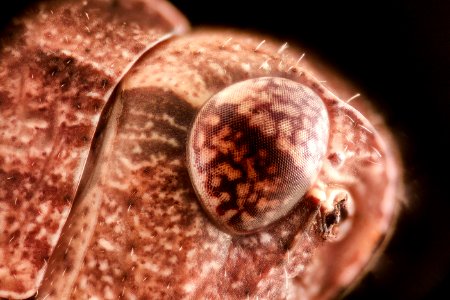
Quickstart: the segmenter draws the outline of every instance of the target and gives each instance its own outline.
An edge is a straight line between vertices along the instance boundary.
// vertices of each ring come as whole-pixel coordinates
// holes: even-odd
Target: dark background
[[[450,185],[450,96],[449,88],[450,52],[450,2],[445,0],[439,1],[398,0],[394,1],[294,1],[281,0],[270,2],[237,0],[217,1],[173,0],[173,4],[186,14],[193,26],[213,25],[247,29],[273,35],[280,39],[300,44],[338,71],[360,88],[359,92],[373,100],[377,109],[383,113],[389,126],[393,129],[402,151],[408,200],[408,204],[404,208],[396,231],[378,267],[366,277],[355,291],[344,299],[450,299],[450,198],[447,191]],[[0,13],[0,27],[4,26],[16,12],[21,10],[29,1],[17,0],[12,4],[3,4]]]

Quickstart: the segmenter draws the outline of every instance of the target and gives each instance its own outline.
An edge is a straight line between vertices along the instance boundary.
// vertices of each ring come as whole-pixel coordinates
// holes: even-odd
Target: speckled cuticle
[[[365,104],[363,96],[349,104],[341,99],[352,89],[344,82],[334,85],[327,68],[320,69],[300,52],[283,42],[255,34],[233,30],[198,29],[188,33],[186,20],[164,0],[51,0],[41,2],[14,22],[10,30],[0,37],[0,231],[0,298],[48,300],[59,299],[330,299],[355,282],[379,249],[395,217],[399,177],[394,145],[386,136],[387,128]]]
[[[41,282],[50,257],[72,206],[101,114],[114,88],[129,67],[149,48],[186,26],[185,20],[174,9],[173,12],[159,1],[102,1],[98,0],[82,1],[75,0],[59,1],[52,0],[36,3],[15,20],[0,37],[0,297],[26,298],[35,294]],[[173,20],[178,15],[179,23]],[[165,17],[168,12],[172,17]]]
[[[308,299],[323,299],[347,286],[370,257],[372,249],[377,245],[385,226],[380,220],[389,220],[389,211],[383,211],[382,203],[390,200],[384,187],[393,185],[388,176],[389,152],[368,121],[353,108],[324,88],[308,71],[309,65],[297,66],[298,53],[278,52],[279,45],[268,41],[255,51],[261,40],[244,34],[211,30],[194,32],[171,40],[153,49],[137,63],[122,82],[105,135],[104,157],[100,156],[95,167],[99,174],[77,201],[56,251],[49,263],[49,270],[39,291],[39,299],[53,299],[59,297],[74,299],[94,297],[108,299],[127,298],[192,299],[203,298],[244,299],[248,298],[271,299],[295,298],[301,295]],[[236,84],[268,77],[309,87],[319,97],[326,109],[329,125],[328,141],[320,170],[312,187],[320,191],[311,195],[311,191],[281,219],[251,234],[230,234],[231,230],[225,231],[205,213],[189,179],[186,152],[190,125],[205,102]],[[324,240],[323,223],[318,217],[318,211],[325,213],[337,209],[333,200],[336,187],[348,191],[355,203],[356,211],[349,220],[352,225],[344,238],[332,244]],[[224,45],[231,34],[234,38]]]

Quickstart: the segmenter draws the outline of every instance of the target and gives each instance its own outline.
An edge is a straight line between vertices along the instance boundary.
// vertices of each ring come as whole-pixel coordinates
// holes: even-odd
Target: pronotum
[[[38,299],[328,299],[336,297],[352,286],[375,260],[395,221],[401,186],[396,148],[382,120],[362,98],[351,102],[353,88],[333,72],[307,60],[302,52],[270,38],[233,30],[190,30],[187,20],[167,2],[156,0],[124,1],[100,0],[80,1],[70,0],[39,2],[13,21],[1,37],[0,70],[0,297],[18,299],[33,297]]]

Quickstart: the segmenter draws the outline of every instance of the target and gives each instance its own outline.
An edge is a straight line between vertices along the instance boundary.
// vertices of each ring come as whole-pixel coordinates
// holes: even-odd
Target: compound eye
[[[327,149],[329,130],[329,123],[327,111],[320,97],[309,88],[301,84],[287,79],[272,77],[265,77],[248,80],[231,85],[210,98],[196,116],[190,134],[187,147],[187,160],[191,179],[199,200],[205,211],[218,226],[232,234],[246,234],[253,233],[272,224],[290,212],[302,198],[318,175]]]

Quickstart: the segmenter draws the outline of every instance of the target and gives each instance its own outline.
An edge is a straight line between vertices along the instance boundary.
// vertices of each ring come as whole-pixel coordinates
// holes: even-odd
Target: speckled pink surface
[[[33,295],[39,299],[326,299],[334,297],[360,276],[383,241],[395,216],[399,180],[394,146],[382,136],[387,129],[363,103],[358,109],[367,112],[372,124],[363,115],[324,86],[315,67],[302,59],[302,53],[261,37],[225,30],[200,30],[151,46],[187,26],[184,19],[162,1],[149,1],[143,6],[128,4],[113,5],[113,12],[101,7],[111,2],[91,1],[46,6],[33,10],[16,24],[16,33],[4,42],[0,54],[0,208],[0,227],[5,232],[0,239],[0,297],[23,298]],[[263,77],[285,78],[309,88],[323,103],[329,124],[327,146],[317,177],[297,205],[282,214],[278,221],[251,234],[235,235],[221,227],[214,213],[205,213],[190,179],[186,155],[187,141],[191,126],[199,110],[208,99],[230,86],[243,80]],[[146,54],[128,71],[128,67],[146,49]],[[113,88],[125,72],[125,78],[112,96]]]
[[[166,10],[164,2],[161,9],[157,1],[140,2],[94,1],[53,1],[34,6],[21,18],[17,19],[3,36],[0,58],[0,226],[0,297],[27,297],[35,293],[73,202],[101,113],[115,85],[127,69],[145,50],[174,32],[175,27],[185,23],[175,24],[163,15]]]
[[[184,299],[207,298],[242,299],[248,296],[263,299],[280,299],[284,298],[317,299],[328,298],[352,282],[369,260],[388,227],[393,211],[390,205],[394,180],[389,177],[391,158],[388,150],[367,120],[351,107],[335,97],[300,67],[292,68],[298,58],[290,53],[276,55],[277,46],[269,42],[255,53],[259,40],[234,33],[234,41],[222,48],[228,34],[211,31],[177,38],[149,52],[123,81],[111,115],[113,121],[105,132],[104,152],[99,157],[93,182],[79,200],[59,245],[40,293],[41,298],[63,295],[74,299],[95,298],[141,298]],[[203,212],[188,176],[186,160],[186,143],[190,125],[201,105],[214,94],[235,82],[268,75],[291,79],[310,87],[325,103],[330,121],[330,140],[321,172],[308,201],[304,201],[272,227],[249,236],[235,236],[223,231]],[[333,208],[335,191],[351,190],[353,204],[358,212],[350,216],[345,222],[350,229],[337,241],[328,246],[328,238],[323,236],[318,211],[326,213]],[[94,217],[91,213],[90,206],[99,208]]]

